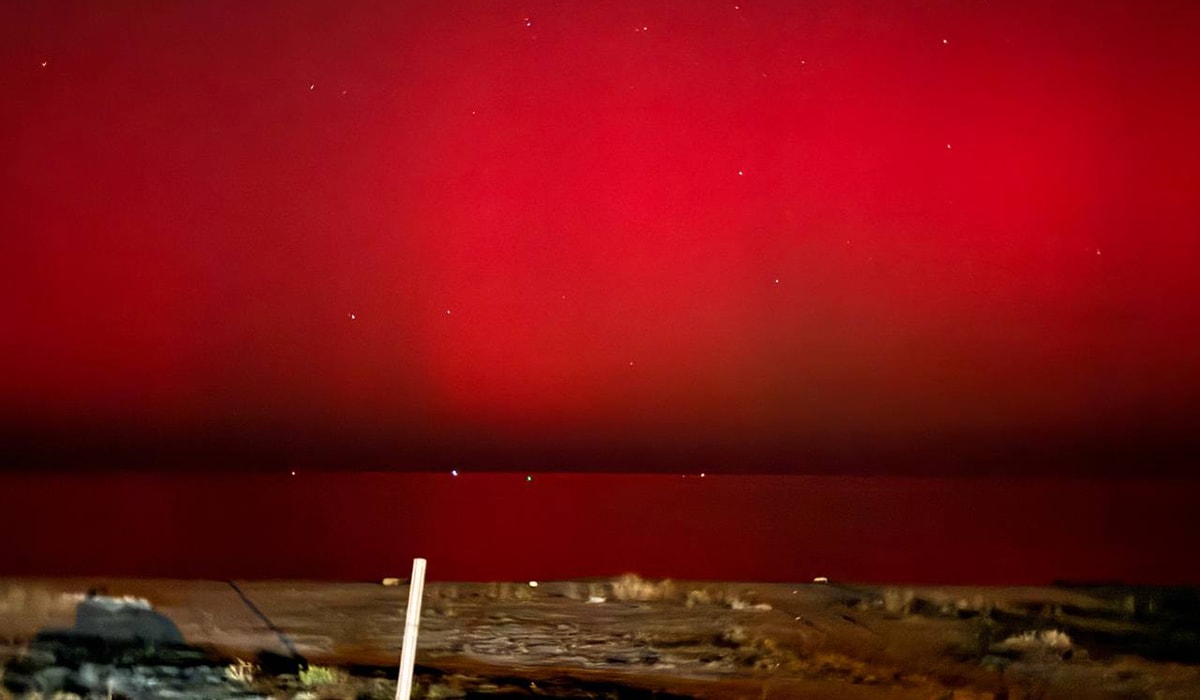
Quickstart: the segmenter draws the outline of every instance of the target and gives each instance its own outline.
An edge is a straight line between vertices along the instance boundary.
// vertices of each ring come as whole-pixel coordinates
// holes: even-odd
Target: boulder
[[[91,596],[79,602],[76,608],[76,623],[71,631],[79,635],[96,637],[111,641],[138,641],[156,644],[183,644],[185,640],[175,623],[167,617],[152,609],[148,603],[141,599],[119,598],[104,596]]]

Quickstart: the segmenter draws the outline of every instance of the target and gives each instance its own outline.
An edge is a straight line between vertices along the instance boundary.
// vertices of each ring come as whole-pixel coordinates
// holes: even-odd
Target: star
[[[290,475],[294,477],[296,474],[296,472],[291,470]]]
[[[356,314],[352,313],[351,313],[348,315],[350,320],[356,320]]]
[[[744,174],[745,173],[741,170],[737,171],[737,173],[738,176],[743,176]]]
[[[452,469],[451,472],[451,476],[456,477],[460,474],[459,473],[456,469]]]
[[[311,91],[315,89],[315,84],[310,84],[309,89]]]
[[[775,280],[774,278],[774,283],[778,285],[780,283],[780,279],[776,278]]]
[[[946,39],[942,39],[941,43],[944,45],[946,45],[948,44],[948,40]]]
[[[451,311],[450,309],[446,309],[445,312],[446,315],[451,315]]]
[[[48,61],[42,61],[40,66],[44,68],[48,66]]]
[[[947,149],[951,149],[952,148],[951,144],[947,143],[946,146]]]

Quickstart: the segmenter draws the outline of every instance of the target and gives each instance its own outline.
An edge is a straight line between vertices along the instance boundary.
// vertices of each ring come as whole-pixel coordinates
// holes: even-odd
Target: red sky
[[[1193,3],[884,1],[591,3],[7,2],[0,11],[0,363],[0,411],[7,464],[282,465],[595,471],[706,469],[803,473],[1054,471],[1078,473],[1179,473],[1200,454],[1200,199],[1195,165],[1200,161],[1200,7]]]

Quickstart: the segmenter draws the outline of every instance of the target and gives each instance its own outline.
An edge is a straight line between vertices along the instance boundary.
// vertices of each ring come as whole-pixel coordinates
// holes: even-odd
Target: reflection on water
[[[0,553],[0,575],[117,575],[223,579],[294,578],[374,581],[406,572],[414,555],[430,559],[430,580],[552,580],[626,573],[687,579],[805,581],[824,575],[836,580],[921,583],[1044,584],[1057,580],[1174,583],[1200,581],[1200,562],[1186,553],[1200,527],[1197,482],[1135,480],[834,477],[542,474],[530,482],[523,474],[290,473],[282,468],[278,474],[186,473],[0,475],[0,530],[8,534]]]

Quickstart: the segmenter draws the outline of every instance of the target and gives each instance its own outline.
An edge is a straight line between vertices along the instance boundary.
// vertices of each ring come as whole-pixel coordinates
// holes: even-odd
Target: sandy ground
[[[1200,642],[1190,608],[1179,608],[1179,592],[1144,589],[989,588],[918,588],[815,584],[748,584],[655,581],[628,578],[577,582],[431,583],[426,586],[418,659],[423,682],[492,689],[502,696],[633,697],[648,690],[686,698],[1200,698],[1200,671],[1195,652]],[[408,587],[359,583],[173,581],[138,579],[0,579],[0,653],[12,657],[40,629],[70,627],[79,595],[90,588],[146,598],[177,624],[189,643],[211,645],[230,657],[253,659],[261,652],[298,653],[313,663],[386,673],[398,659]],[[590,684],[609,689],[597,695],[578,690]]]

